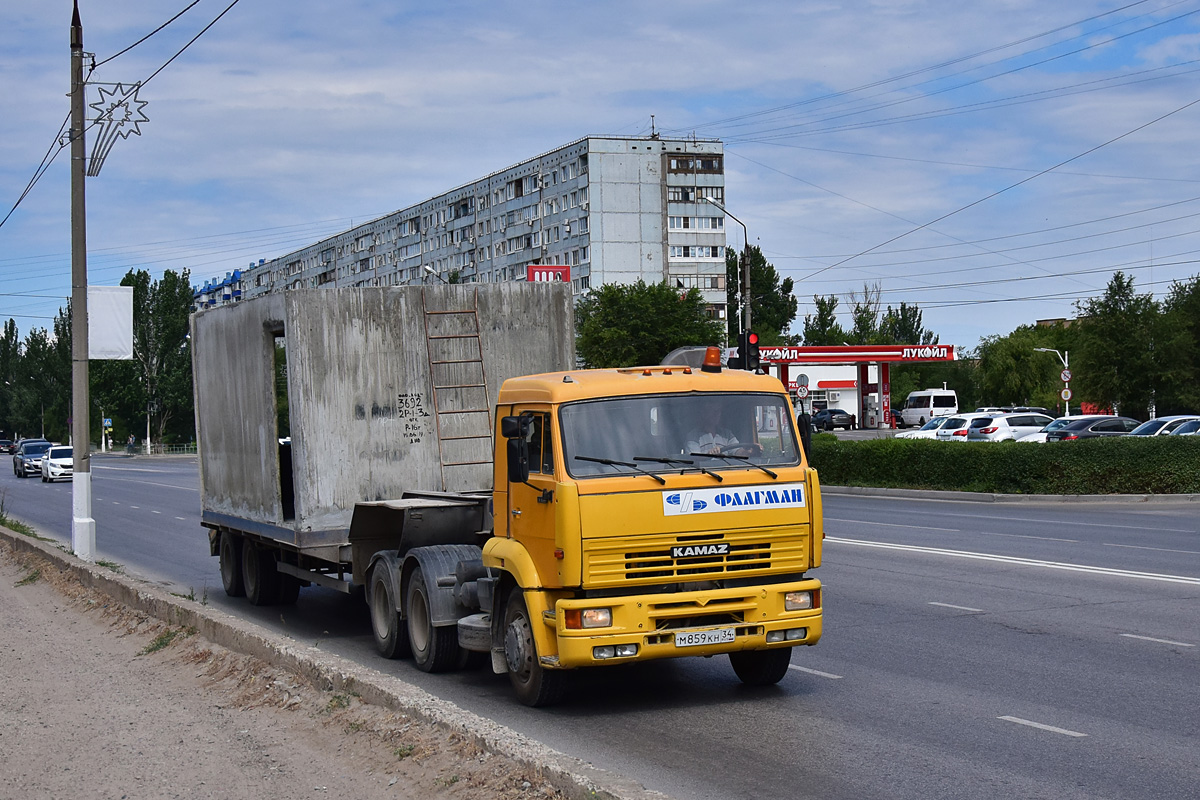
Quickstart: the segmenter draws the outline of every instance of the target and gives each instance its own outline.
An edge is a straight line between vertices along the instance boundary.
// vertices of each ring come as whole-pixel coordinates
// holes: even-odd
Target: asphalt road
[[[1195,504],[1043,503],[999,504],[825,495],[825,565],[816,573],[825,584],[825,638],[815,647],[796,650],[791,673],[779,687],[752,691],[738,684],[726,659],[688,659],[581,673],[564,705],[548,710],[525,709],[512,699],[505,677],[478,672],[431,676],[375,655],[363,606],[331,590],[305,589],[295,608],[256,608],[224,596],[199,518],[195,459],[97,458],[92,462],[98,557],[296,638],[377,667],[559,749],[680,798],[861,797],[1148,798],[1192,796],[1200,782],[1200,681],[1200,523]],[[0,485],[5,512],[62,541],[70,539],[70,484],[46,485],[4,473]]]

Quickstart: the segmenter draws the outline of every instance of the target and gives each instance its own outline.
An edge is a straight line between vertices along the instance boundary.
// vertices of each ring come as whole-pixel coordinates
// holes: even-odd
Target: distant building
[[[718,140],[594,137],[579,140],[277,258],[252,263],[240,273],[246,298],[290,288],[387,286],[446,281],[486,283],[527,279],[529,265],[566,265],[576,296],[606,283],[668,282],[682,290],[696,287],[704,296],[711,318],[726,319],[725,215],[705,198],[724,204],[723,144]]]

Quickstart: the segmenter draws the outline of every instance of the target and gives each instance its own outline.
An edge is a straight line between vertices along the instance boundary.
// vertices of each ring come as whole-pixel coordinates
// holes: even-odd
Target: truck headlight
[[[612,623],[612,615],[611,608],[580,609],[569,609],[565,611],[564,619],[566,629],[577,629],[611,627]]]
[[[805,610],[813,608],[813,593],[810,591],[795,591],[785,593],[784,598],[785,611],[792,611]]]

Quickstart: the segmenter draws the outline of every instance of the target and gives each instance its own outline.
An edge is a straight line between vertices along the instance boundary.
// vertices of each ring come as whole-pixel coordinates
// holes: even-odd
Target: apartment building
[[[278,258],[259,260],[240,272],[246,298],[290,288],[387,286],[448,281],[485,283],[528,279],[530,265],[566,266],[576,296],[606,283],[668,282],[681,289],[699,289],[713,318],[726,318],[725,215],[705,198],[724,204],[723,144],[716,140],[592,136],[583,138],[412,206],[365,223]]]

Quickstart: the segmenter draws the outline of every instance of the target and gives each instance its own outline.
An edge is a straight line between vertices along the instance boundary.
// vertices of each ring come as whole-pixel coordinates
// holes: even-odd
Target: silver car
[[[1018,439],[1025,435],[1038,432],[1055,420],[1051,417],[1036,413],[1003,413],[973,420],[968,428],[967,441],[1008,441]]]
[[[13,458],[14,474],[21,478],[27,477],[31,474],[36,474],[40,472],[41,459],[46,450],[51,447],[51,442],[44,440],[23,440],[18,446]]]

